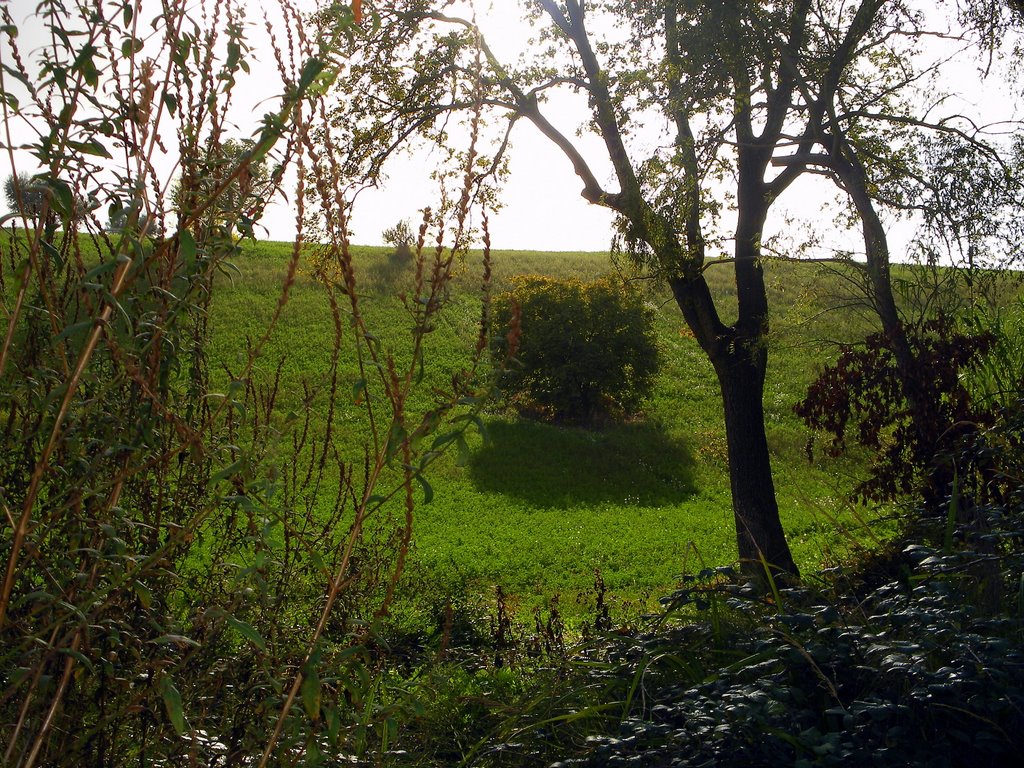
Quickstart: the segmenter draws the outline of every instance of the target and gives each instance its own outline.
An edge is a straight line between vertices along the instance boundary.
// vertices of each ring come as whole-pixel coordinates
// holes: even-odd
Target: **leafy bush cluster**
[[[715,634],[700,626],[635,641],[632,647],[618,647],[625,679],[637,681],[641,687],[614,735],[591,736],[580,754],[555,765],[596,766],[630,765],[632,756],[642,755],[645,767],[704,764],[723,766],[770,765],[1010,765],[1022,746],[1021,729],[1024,725],[1024,656],[1019,643],[1020,618],[1015,606],[1009,614],[988,614],[974,603],[976,588],[967,575],[983,556],[972,553],[949,554],[923,546],[910,546],[899,560],[901,576],[870,591],[858,606],[838,604],[806,590],[782,590],[782,605],[761,605],[735,588],[699,592],[701,614],[708,615],[713,608],[731,617],[710,653],[700,646]],[[1003,566],[1000,577],[1020,580],[1022,560],[1018,557]],[[737,616],[755,610],[762,618],[752,625]],[[692,656],[725,660],[705,667],[695,663]]]
[[[501,381],[502,388],[519,409],[549,420],[574,424],[591,424],[608,417],[632,413],[651,392],[659,362],[653,312],[638,293],[609,279],[587,282],[533,276],[518,277],[512,289],[494,297],[495,354],[501,359],[511,352],[513,359]]]
[[[985,328],[975,333],[961,333],[950,318],[939,317],[907,331],[916,364],[907,376],[911,383],[909,394],[896,373],[897,364],[890,339],[880,332],[866,338],[863,348],[845,347],[836,363],[826,367],[794,410],[811,427],[830,435],[829,454],[835,456],[845,450],[848,433],[852,432],[856,442],[876,453],[869,476],[858,488],[857,494],[865,500],[888,500],[913,491],[936,467],[935,458],[949,450],[963,431],[992,424],[994,416],[984,403],[976,404],[964,383],[966,374],[980,366],[997,341],[995,335]]]
[[[372,643],[406,564],[421,470],[462,437],[478,398],[474,359],[413,406],[425,337],[438,323],[466,230],[473,175],[464,172],[466,191],[450,220],[431,219],[438,245],[433,263],[409,286],[409,345],[397,353],[373,334],[361,307],[347,235],[346,193],[332,154],[318,145],[302,115],[323,110],[324,84],[339,68],[303,31],[305,18],[286,0],[275,9],[290,32],[271,47],[281,94],[249,140],[228,137],[235,86],[248,72],[251,53],[243,3],[225,0],[197,9],[182,0],[167,0],[155,11],[138,2],[79,5],[43,0],[24,24],[47,34],[23,36],[9,6],[0,6],[4,54],[4,119],[41,127],[31,152],[39,168],[16,196],[15,226],[0,234],[0,291],[5,319],[0,355],[0,749],[3,765],[315,765],[386,746],[395,728],[394,711],[376,706],[386,678]],[[286,257],[273,315],[215,368],[211,310],[268,198],[280,192],[285,168],[296,164],[298,233]],[[284,393],[284,359],[265,367],[260,360],[291,296],[305,252],[304,214],[315,207],[317,249],[335,277],[315,286],[330,334],[323,373]],[[351,12],[337,16],[337,36],[350,33]],[[365,428],[354,433],[338,427],[352,415]],[[12,178],[21,179],[20,154],[11,152]],[[180,178],[175,184],[164,157],[172,152]],[[47,41],[29,52],[18,46],[25,39]],[[358,371],[353,398],[344,371]]]

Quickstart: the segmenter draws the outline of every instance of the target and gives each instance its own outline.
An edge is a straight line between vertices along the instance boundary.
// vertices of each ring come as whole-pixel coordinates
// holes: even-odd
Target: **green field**
[[[413,557],[408,572],[412,594],[428,590],[427,598],[485,601],[499,584],[520,608],[531,608],[558,594],[565,613],[589,610],[596,571],[601,573],[614,604],[645,608],[673,587],[682,572],[731,562],[736,558],[720,401],[711,366],[684,328],[680,314],[666,293],[651,285],[649,299],[656,307],[664,363],[654,394],[639,420],[601,431],[565,428],[520,419],[495,405],[485,415],[486,436],[470,435],[471,459],[462,467],[449,455],[427,471],[435,498],[416,509]],[[856,461],[806,457],[807,432],[791,409],[837,341],[858,336],[866,326],[848,309],[835,313],[837,280],[814,265],[772,263],[767,271],[773,309],[772,350],[765,406],[782,518],[799,566],[809,571],[843,557],[850,547],[873,539],[862,514],[847,501],[858,467]],[[287,246],[268,243],[246,246],[235,264],[239,270],[217,288],[211,323],[213,370],[240,365],[247,337],[258,339],[275,309],[287,262]],[[304,270],[262,356],[257,376],[267,377],[283,361],[285,406],[298,408],[301,379],[322,390],[329,360],[331,319],[323,293]],[[479,265],[468,257],[444,321],[429,340],[420,408],[429,405],[429,382],[442,383],[469,358],[479,315]],[[356,249],[361,293],[373,330],[400,355],[408,336],[408,317],[395,295],[408,276],[388,266],[384,249]],[[496,290],[517,273],[594,278],[613,269],[607,254],[515,252],[493,253]],[[342,445],[355,463],[368,436],[361,407],[339,413]],[[729,267],[711,265],[709,275],[725,307],[730,296]],[[353,360],[346,360],[343,393],[359,378]]]

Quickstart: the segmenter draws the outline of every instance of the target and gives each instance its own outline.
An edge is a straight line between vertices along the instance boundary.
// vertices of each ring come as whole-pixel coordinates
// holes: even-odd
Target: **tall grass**
[[[283,0],[268,19],[265,54],[276,63],[278,97],[242,152],[232,132],[233,106],[252,63],[252,27],[242,3],[163,3],[157,15],[147,3],[83,4],[44,0],[26,23],[40,47],[26,52],[11,7],[2,7],[2,109],[7,138],[27,126],[36,132],[28,151],[39,166],[30,184],[46,201],[40,208],[20,205],[0,241],[5,331],[0,356],[0,563],[0,747],[5,765],[240,764],[315,764],[327,754],[355,753],[386,741],[394,724],[374,704],[383,677],[368,648],[395,595],[410,549],[413,514],[428,464],[465,437],[487,383],[474,366],[479,344],[430,393],[415,395],[429,338],[443,311],[464,239],[474,177],[471,144],[461,171],[461,198],[423,222],[400,338],[383,339],[358,288],[356,259],[349,245],[346,179],[309,121],[323,111],[323,84],[338,73],[331,53],[351,30],[352,15],[343,11],[312,40],[297,7]],[[243,242],[291,169],[298,239],[284,248],[270,278],[251,284],[261,299],[228,349],[217,348],[216,317],[236,263],[247,259]],[[313,300],[319,308],[321,350],[315,371],[270,352],[296,303]],[[320,282],[303,275],[308,222],[315,221]],[[10,173],[24,172],[26,157],[7,142]],[[273,170],[257,185],[264,163]]]

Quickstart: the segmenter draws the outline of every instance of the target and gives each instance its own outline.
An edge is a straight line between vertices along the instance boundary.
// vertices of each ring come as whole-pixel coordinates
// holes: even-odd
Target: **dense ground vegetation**
[[[1020,672],[1012,650],[1019,633],[1019,410],[1012,408],[959,449],[963,494],[910,527],[850,501],[857,483],[866,477],[866,456],[807,458],[808,433],[793,409],[817,374],[806,363],[808,348],[827,348],[838,358],[846,341],[867,336],[873,327],[870,308],[857,308],[848,280],[832,266],[771,263],[766,268],[777,312],[769,426],[789,533],[807,576],[803,586],[764,596],[727,568],[733,559],[726,480],[719,470],[724,440],[712,390],[696,388],[699,372],[671,362],[689,351],[685,366],[699,366],[701,354],[669,312],[657,312],[658,342],[673,349],[639,422],[596,431],[530,423],[493,409],[482,415],[488,440],[467,439],[468,452],[433,467],[434,499],[419,509],[405,598],[383,635],[380,662],[418,670],[414,680],[389,691],[401,728],[385,762],[397,765],[618,765],[635,755],[655,766],[687,761],[841,764],[888,746],[878,759],[894,766],[962,749],[992,765],[1005,764],[1012,752]],[[991,283],[985,313],[1001,350],[972,375],[971,389],[981,400],[1013,405],[1020,374],[1018,281],[1010,275]],[[271,243],[245,247],[237,276],[213,315],[216,350],[231,350],[262,301],[269,312],[282,252]],[[495,289],[511,284],[518,270],[586,280],[602,272],[606,263],[600,254],[492,253]],[[322,306],[309,283],[299,282],[281,342],[267,354],[271,360],[300,345],[306,351],[290,375],[316,369]],[[455,309],[427,352],[427,366],[454,366],[479,314],[470,275],[455,282]],[[396,327],[402,304],[387,297],[413,270],[395,270],[385,249],[358,250],[381,327]],[[950,283],[946,302],[964,312],[980,303]],[[689,465],[686,489],[674,480],[680,461]],[[898,276],[918,283],[924,274],[908,266]],[[912,496],[883,514],[903,513]],[[664,299],[655,290],[647,299],[656,308]],[[963,315],[965,325],[979,322],[981,314]],[[727,300],[729,285],[713,283]]]

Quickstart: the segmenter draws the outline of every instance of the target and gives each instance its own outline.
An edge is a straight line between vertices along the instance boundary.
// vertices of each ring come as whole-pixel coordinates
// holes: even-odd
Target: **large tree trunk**
[[[760,355],[739,348],[720,356],[714,363],[722,393],[730,472],[732,499],[739,555],[746,571],[764,576],[764,562],[774,571],[797,575],[798,570],[790,552],[780,520],[772,474],[763,409],[764,366],[756,359]]]
[[[751,326],[752,335],[745,336],[719,321],[707,283],[701,277],[692,281],[677,279],[669,280],[674,296],[689,326],[714,366],[722,395],[729,461],[729,469],[738,551],[745,572],[760,579],[766,577],[761,556],[774,572],[798,575],[798,570],[790,552],[780,520],[764,423],[763,392],[767,362],[767,351],[764,336]],[[741,283],[745,289],[758,280],[760,267],[755,264],[744,264],[740,267]]]

